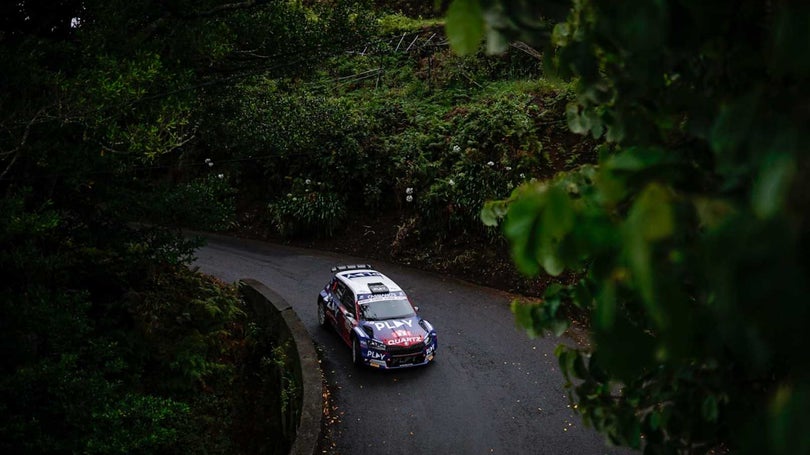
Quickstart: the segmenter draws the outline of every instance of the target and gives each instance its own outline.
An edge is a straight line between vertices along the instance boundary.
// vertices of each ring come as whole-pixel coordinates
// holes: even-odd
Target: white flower
[[[533,177],[530,179],[530,183],[534,183],[538,180],[537,179]]]
[[[455,144],[452,148],[453,152],[457,153],[461,151],[461,150],[460,146],[456,145]]]
[[[218,178],[221,179],[225,178],[224,177],[224,174],[218,174]]]
[[[521,173],[520,176],[521,179],[525,179],[525,174],[523,173]]]
[[[311,180],[310,179],[306,179],[305,182],[306,185],[310,185],[311,184]]]
[[[292,197],[292,194],[291,193],[287,193],[287,197]]]
[[[297,201],[297,197],[293,197],[292,199],[293,201]]]
[[[410,203],[411,202],[413,201],[413,197],[412,195],[408,195],[407,197],[406,195],[406,201]]]
[[[448,183],[450,186],[454,186],[455,184],[454,180],[449,178]]]
[[[208,164],[212,162],[213,161],[209,158],[207,158],[204,160],[205,164]]]
[[[511,190],[514,186],[515,185],[511,182],[507,182],[507,189]]]
[[[209,161],[208,164],[209,167],[211,167],[215,164],[211,161]]]
[[[489,166],[494,166],[495,163],[492,161],[490,161],[486,164]]]
[[[512,167],[508,166],[505,167],[506,171],[511,171],[512,169]]]
[[[409,195],[413,194],[413,188],[411,187],[406,188],[406,191],[405,191],[407,195]]]

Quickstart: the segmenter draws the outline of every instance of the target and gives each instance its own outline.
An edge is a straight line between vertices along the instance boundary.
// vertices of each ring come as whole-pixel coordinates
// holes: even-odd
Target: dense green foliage
[[[286,442],[262,434],[261,419],[277,420],[295,393],[283,371],[279,347],[267,344],[260,327],[250,324],[233,289],[187,270],[196,243],[181,238],[173,228],[225,229],[246,221],[263,223],[282,236],[328,236],[368,217],[388,216],[399,226],[392,251],[414,243],[437,251],[453,241],[500,244],[505,233],[518,266],[525,272],[582,278],[575,286],[550,286],[542,306],[514,304],[517,321],[533,334],[566,329],[562,307],[573,304],[592,317],[592,345],[588,350],[560,347],[557,355],[580,413],[614,442],[654,453],[704,453],[712,449],[749,453],[807,453],[810,381],[803,330],[807,271],[806,187],[810,21],[808,8],[792,1],[578,1],[455,0],[446,11],[450,44],[467,55],[451,53],[427,2],[273,1],[22,0],[0,6],[0,268],[0,341],[5,353],[0,380],[0,450],[7,452],[152,453],[181,451],[215,453],[284,451]],[[532,46],[543,49],[546,67],[568,82],[550,81]],[[285,385],[277,396],[263,395],[273,374]],[[496,56],[480,54],[479,43],[486,36],[488,51],[509,51]],[[236,220],[237,207],[258,217]],[[255,392],[249,400],[234,391]]]
[[[317,60],[363,35],[365,17],[353,2],[244,1],[169,1],[23,0],[0,5],[0,271],[0,344],[5,352],[0,367],[0,451],[6,453],[253,453],[267,449],[245,429],[252,416],[240,415],[238,391],[233,386],[242,373],[239,365],[249,353],[272,362],[272,353],[253,353],[240,301],[233,288],[203,277],[188,268],[198,242],[185,240],[175,228],[219,229],[233,223],[233,177],[207,146],[215,142],[204,127],[237,83],[252,77],[290,77],[310,71]],[[152,227],[133,228],[132,222],[149,222]]]
[[[3,452],[67,453],[145,453],[177,450],[182,446],[198,452],[207,446],[216,451],[230,451],[227,427],[209,428],[204,418],[227,419],[232,365],[223,359],[234,355],[238,335],[231,328],[240,323],[241,312],[235,290],[201,277],[182,266],[196,244],[177,239],[175,235],[156,230],[136,231],[106,223],[105,237],[93,239],[95,233],[86,229],[100,220],[74,218],[51,204],[32,206],[33,195],[25,192],[7,197],[2,204],[4,216],[0,230],[0,265],[5,277],[2,289],[2,336],[0,342],[5,353],[0,380],[0,432]],[[201,397],[197,390],[204,385],[217,393]],[[201,412],[207,406],[213,406],[216,412]]]
[[[561,76],[575,76],[578,97],[567,109],[570,130],[604,140],[598,166],[583,167],[548,180],[520,187],[508,199],[490,203],[482,214],[488,225],[500,222],[512,246],[515,262],[527,273],[577,271],[584,279],[570,288],[551,287],[542,306],[513,305],[517,320],[533,334],[566,327],[558,312],[561,302],[571,302],[592,314],[592,347],[588,350],[560,347],[557,354],[582,417],[618,444],[644,448],[644,453],[702,453],[723,447],[735,453],[796,454],[810,451],[808,338],[802,333],[810,315],[804,300],[808,291],[807,181],[810,114],[810,8],[800,1],[575,1],[566,17],[558,15],[558,1],[527,7],[526,2],[457,0],[448,13],[448,29],[455,24],[461,51],[476,46],[487,29],[494,35],[519,38],[545,48],[546,62]]]
[[[345,223],[364,214],[394,213],[401,224],[403,237],[429,243],[460,235],[497,241],[497,231],[482,228],[477,217],[484,200],[508,195],[512,188],[532,178],[547,177],[593,155],[580,153],[581,143],[570,141],[564,128],[565,105],[573,98],[571,88],[565,84],[551,84],[541,79],[539,60],[518,51],[504,57],[454,56],[445,45],[423,45],[437,30],[428,28],[403,36],[384,37],[370,49],[365,45],[354,48],[355,53],[337,54],[306,80],[256,78],[242,82],[225,100],[224,115],[211,119],[211,128],[218,128],[211,156],[215,162],[233,160],[227,171],[240,183],[240,194],[267,211],[262,215],[277,233],[288,236],[329,235],[343,228]],[[410,52],[403,51],[409,43],[417,43]]]

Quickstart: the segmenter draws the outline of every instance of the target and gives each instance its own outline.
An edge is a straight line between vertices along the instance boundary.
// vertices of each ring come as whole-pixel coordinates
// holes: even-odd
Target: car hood
[[[427,332],[421,325],[419,317],[410,317],[408,318],[402,318],[376,321],[367,321],[363,324],[373,333],[373,337],[378,340],[389,346],[402,346],[406,347],[422,342]]]

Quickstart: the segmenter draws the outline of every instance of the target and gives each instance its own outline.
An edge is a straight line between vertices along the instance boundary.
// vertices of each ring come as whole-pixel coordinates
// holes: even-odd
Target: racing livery
[[[431,324],[417,315],[418,308],[414,307],[403,290],[389,278],[367,264],[338,265],[332,268],[333,276],[320,292],[317,303],[318,321],[322,327],[332,326],[351,349],[353,362],[358,365],[366,365],[383,369],[390,369],[425,365],[434,360],[437,344],[437,335]]]

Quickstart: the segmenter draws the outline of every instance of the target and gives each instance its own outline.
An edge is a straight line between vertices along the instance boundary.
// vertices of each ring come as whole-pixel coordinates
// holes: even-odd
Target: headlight
[[[386,350],[386,346],[381,342],[373,339],[368,341],[368,343],[369,347],[374,349],[381,350]]]
[[[423,340],[425,345],[428,346],[432,344],[433,340],[433,334],[427,334]]]

